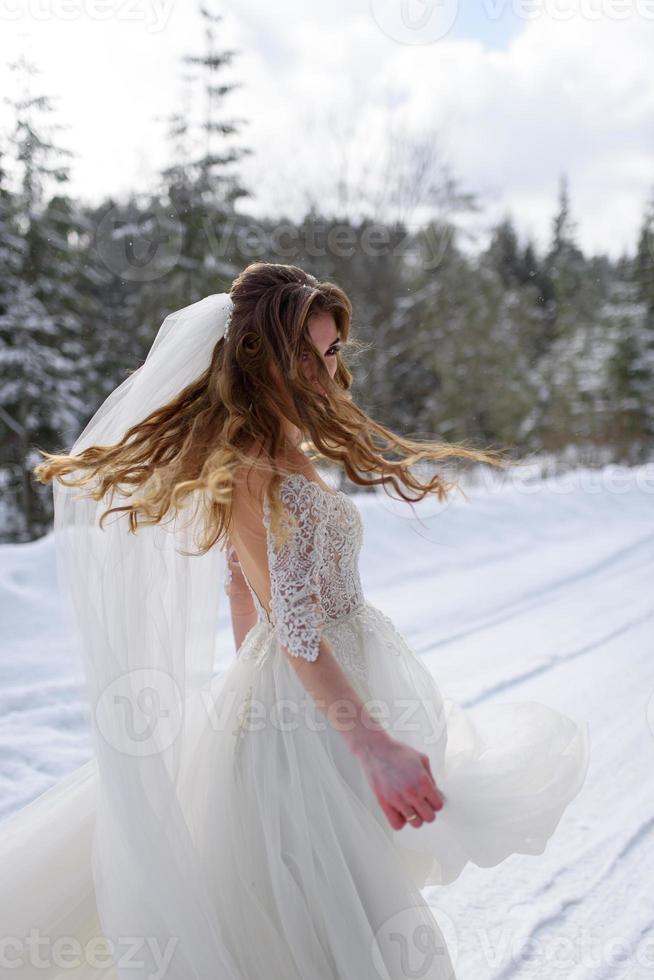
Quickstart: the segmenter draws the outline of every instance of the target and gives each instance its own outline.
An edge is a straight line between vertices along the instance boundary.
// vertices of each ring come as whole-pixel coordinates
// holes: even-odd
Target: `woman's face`
[[[307,322],[308,331],[314,345],[323,359],[327,370],[333,379],[337,367],[336,353],[340,348],[340,344],[337,326],[333,314],[322,312],[312,315]],[[306,378],[320,390],[322,390],[315,376],[315,367],[309,353],[304,353],[302,357],[303,369]]]

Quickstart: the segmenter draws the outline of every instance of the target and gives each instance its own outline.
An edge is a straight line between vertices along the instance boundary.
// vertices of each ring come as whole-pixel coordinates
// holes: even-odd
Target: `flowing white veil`
[[[55,541],[60,588],[76,630],[91,705],[92,739],[98,766],[98,801],[93,843],[93,871],[99,920],[121,977],[135,979],[161,975],[161,960],[168,962],[167,980],[243,979],[229,956],[204,883],[203,869],[184,810],[179,777],[191,758],[193,729],[200,711],[206,710],[201,697],[213,674],[219,598],[225,567],[224,547],[219,543],[200,557],[182,553],[199,550],[196,535],[202,511],[192,498],[167,524],[141,526],[129,534],[127,513],[109,514],[101,530],[97,522],[109,503],[84,497],[90,486],[68,487],[54,481]],[[144,364],[110,394],[70,449],[75,454],[90,446],[115,443],[134,425],[173,397],[208,367],[212,350],[227,328],[232,310],[230,293],[213,294],[168,316],[161,325]],[[117,495],[111,506],[127,504],[129,498]]]

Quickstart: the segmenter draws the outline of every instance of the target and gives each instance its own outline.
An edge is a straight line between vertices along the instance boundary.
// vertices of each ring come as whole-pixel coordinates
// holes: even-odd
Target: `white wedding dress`
[[[363,521],[354,500],[295,472],[282,480],[281,498],[296,527],[284,546],[274,544],[264,506],[271,591],[270,614],[250,587],[258,616],[226,671],[215,678],[194,718],[193,752],[183,768],[181,790],[185,816],[202,861],[203,884],[212,896],[224,941],[243,980],[389,980],[415,976],[438,980],[456,976],[443,934],[420,889],[427,885],[447,885],[470,862],[482,867],[496,865],[512,853],[541,854],[567,806],[584,782],[589,760],[589,728],[538,702],[502,703],[487,712],[483,724],[441,693],[433,677],[385,614],[365,599],[358,571]],[[47,936],[75,936],[81,944],[100,935],[91,857],[97,775],[91,760],[0,826],[2,937],[25,937],[33,926]],[[428,754],[434,776],[446,803],[432,824],[392,830],[356,758],[309,696],[282,650],[315,660],[321,632],[364,701],[373,700],[392,735]],[[88,957],[76,968],[23,962],[6,972],[10,977],[84,980],[147,975]],[[19,942],[4,955],[10,961],[26,948]],[[220,980],[219,970],[205,980]]]

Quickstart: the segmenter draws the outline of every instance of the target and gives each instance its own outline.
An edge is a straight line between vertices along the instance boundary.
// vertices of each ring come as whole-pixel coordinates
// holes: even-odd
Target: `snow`
[[[654,724],[654,600],[654,466],[625,469],[608,466],[596,471],[579,469],[553,478],[508,479],[506,474],[469,486],[443,504],[432,498],[411,508],[382,494],[356,494],[365,525],[361,575],[367,598],[388,613],[432,671],[442,691],[474,713],[493,701],[538,700],[590,724],[592,759],[586,785],[569,807],[543,856],[514,855],[495,869],[468,867],[453,885],[425,889],[454,958],[458,979],[637,980],[654,975]],[[52,534],[32,543],[0,546],[0,610],[3,626],[0,648],[0,817],[6,817],[90,758],[89,713],[58,600]],[[217,588],[220,604],[219,669],[224,669],[234,653],[226,599]]]

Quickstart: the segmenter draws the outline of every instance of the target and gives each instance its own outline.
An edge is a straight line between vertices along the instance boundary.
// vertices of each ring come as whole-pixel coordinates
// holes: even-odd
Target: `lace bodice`
[[[271,589],[271,614],[270,618],[244,575],[257,612],[258,621],[278,630],[280,640],[290,653],[314,661],[318,656],[321,630],[332,621],[348,613],[364,600],[358,568],[358,559],[363,537],[362,518],[356,505],[343,491],[333,492],[299,472],[285,476],[280,484],[280,498],[290,529],[286,541],[280,545],[271,531],[271,508],[268,499],[264,499],[263,512]]]

